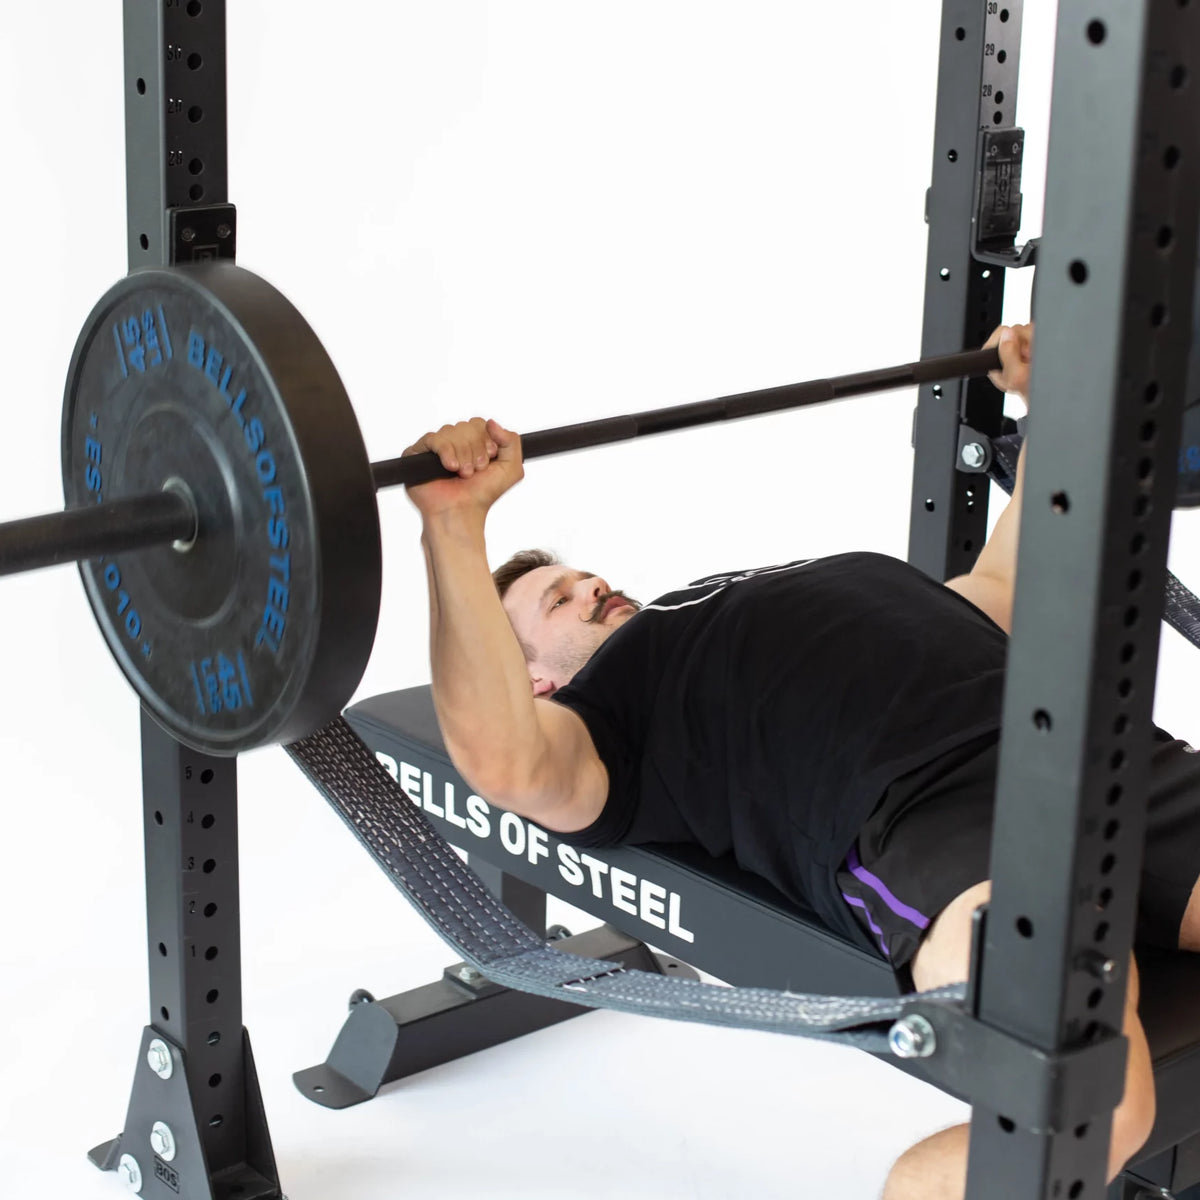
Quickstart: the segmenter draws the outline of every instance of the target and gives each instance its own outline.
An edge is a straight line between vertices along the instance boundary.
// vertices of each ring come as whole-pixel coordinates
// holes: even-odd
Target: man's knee
[[[912,975],[916,987],[920,991],[966,981],[969,971],[972,924],[974,911],[991,898],[991,881],[984,881],[964,891],[946,906],[930,926],[912,962]]]

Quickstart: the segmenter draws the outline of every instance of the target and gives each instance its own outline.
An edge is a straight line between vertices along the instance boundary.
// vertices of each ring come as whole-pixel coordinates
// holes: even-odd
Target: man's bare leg
[[[1133,956],[1126,999],[1123,1031],[1129,1042],[1124,1098],[1114,1114],[1112,1139],[1108,1163],[1108,1180],[1113,1179],[1148,1138],[1155,1117],[1155,1094],[1149,1049],[1137,1011],[1139,981]],[[940,1132],[914,1146],[898,1160],[889,1175],[882,1200],[962,1200],[965,1194],[970,1125],[964,1124]],[[913,962],[914,981],[919,991],[961,981],[967,977],[972,913],[990,897],[991,884],[985,882],[958,896],[935,921]]]

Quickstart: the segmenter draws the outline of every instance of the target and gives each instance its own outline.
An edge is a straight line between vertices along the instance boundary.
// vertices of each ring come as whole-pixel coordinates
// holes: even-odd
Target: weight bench
[[[824,926],[812,911],[786,898],[729,859],[714,859],[694,846],[628,847],[581,852],[514,814],[502,812],[473,795],[449,760],[436,720],[428,686],[375,696],[348,709],[346,718],[448,840],[465,852],[489,886],[528,926],[560,940],[559,947],[653,971],[693,974],[696,967],[734,984],[830,995],[895,996],[893,975],[884,961]],[[497,987],[465,964],[448,967],[440,981],[381,1001],[360,990],[326,1063],[296,1073],[295,1084],[310,1100],[336,1109],[371,1099],[384,1084],[590,1010]],[[1157,1124],[1138,1161],[1110,1190],[1110,1200],[1132,1200],[1190,1189],[1187,1200],[1200,1200],[1200,955],[1166,954],[1142,947],[1138,952],[1142,984],[1141,1011],[1154,1063],[1158,1103]],[[562,928],[546,929],[546,895],[555,896],[605,922],[601,928],[572,937]]]

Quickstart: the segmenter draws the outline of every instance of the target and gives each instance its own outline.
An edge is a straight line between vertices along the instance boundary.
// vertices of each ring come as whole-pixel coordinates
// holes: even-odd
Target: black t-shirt
[[[663,597],[623,623],[555,699],[582,717],[609,775],[610,795],[598,820],[569,839],[586,846],[696,842],[714,856],[732,854],[741,867],[765,878],[785,894],[805,901],[833,926],[842,922],[833,874],[890,782],[1000,724],[1008,636],[972,603],[902,561],[876,553],[854,553],[713,577]]]

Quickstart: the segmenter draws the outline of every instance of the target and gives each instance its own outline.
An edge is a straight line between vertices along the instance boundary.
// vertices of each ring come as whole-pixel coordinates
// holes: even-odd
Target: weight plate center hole
[[[186,502],[191,513],[192,527],[190,535],[185,539],[177,539],[172,545],[175,551],[182,554],[188,553],[195,546],[199,531],[199,520],[198,507],[193,492],[186,482],[177,476],[172,476],[163,485],[163,491],[168,491],[180,495]]]

